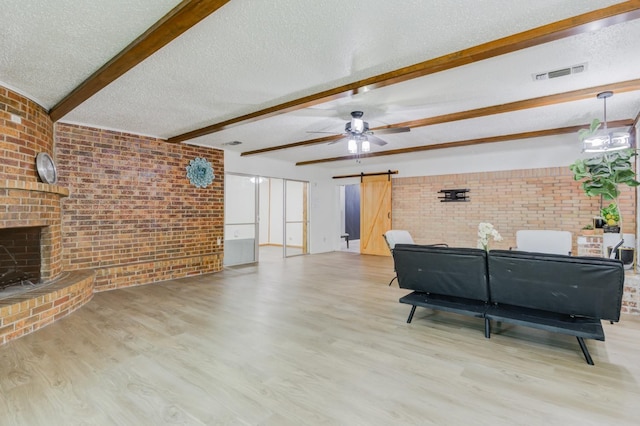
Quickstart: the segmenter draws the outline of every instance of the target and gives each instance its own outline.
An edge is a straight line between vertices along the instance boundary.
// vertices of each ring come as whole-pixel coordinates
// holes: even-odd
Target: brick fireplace
[[[60,211],[60,198],[68,195],[68,190],[62,187],[35,182],[25,182],[10,180],[0,181],[0,205],[4,206],[0,210],[0,244],[2,244],[3,236],[10,241],[16,236],[21,239],[34,238],[33,233],[37,231],[39,236],[38,241],[40,270],[37,271],[38,281],[44,282],[53,280],[62,273],[60,231],[61,224]],[[25,246],[20,248],[24,251],[27,250]],[[26,234],[32,234],[29,238]],[[4,255],[0,253],[0,259]]]
[[[27,280],[42,285],[32,290],[27,282],[24,291],[4,298],[0,291],[0,344],[29,333],[68,314],[90,300],[93,290],[94,272],[63,273],[61,234],[61,200],[69,195],[69,190],[61,186],[39,182],[35,165],[35,157],[40,152],[53,153],[53,125],[45,110],[30,100],[0,86],[0,174],[0,243],[6,250],[0,248],[0,274],[24,275]]]

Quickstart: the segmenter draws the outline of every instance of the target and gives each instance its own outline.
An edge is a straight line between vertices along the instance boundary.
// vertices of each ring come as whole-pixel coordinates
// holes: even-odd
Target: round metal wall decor
[[[44,152],[42,152],[37,154],[36,159],[36,169],[39,176],[42,182],[49,184],[55,184],[57,181],[57,170],[54,162],[50,155]]]
[[[205,158],[197,157],[195,159],[191,160],[186,168],[187,173],[187,177],[193,185],[200,188],[204,188],[213,182],[215,177],[212,165]]]

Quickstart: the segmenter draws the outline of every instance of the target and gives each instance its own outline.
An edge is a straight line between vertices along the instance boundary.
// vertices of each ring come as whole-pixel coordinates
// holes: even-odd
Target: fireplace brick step
[[[92,270],[65,272],[57,279],[51,282],[20,294],[0,299],[0,346],[12,340],[33,332],[66,316],[90,301],[93,295],[96,272]]]

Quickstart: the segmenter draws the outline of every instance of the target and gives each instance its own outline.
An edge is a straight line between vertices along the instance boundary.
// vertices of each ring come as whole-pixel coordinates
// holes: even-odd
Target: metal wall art
[[[186,168],[187,173],[187,177],[193,185],[200,188],[204,188],[211,184],[215,178],[213,168],[210,162],[208,162],[205,158],[197,157],[195,159],[191,160]]]

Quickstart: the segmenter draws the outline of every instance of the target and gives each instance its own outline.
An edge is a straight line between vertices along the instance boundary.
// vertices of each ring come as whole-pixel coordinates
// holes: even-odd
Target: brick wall
[[[576,238],[583,226],[591,222],[593,216],[599,213],[599,198],[589,198],[585,196],[578,182],[574,181],[567,167],[464,174],[400,178],[393,179],[393,229],[408,229],[418,243],[435,243],[442,242],[461,247],[476,247],[478,222],[491,222],[505,240],[491,243],[489,247],[503,249],[515,246],[515,232],[520,229],[537,229],[564,230],[572,232],[574,237],[574,253],[576,253]],[[635,191],[623,185],[620,200],[624,233],[636,233],[636,212]],[[442,189],[456,189],[468,187],[470,202],[440,202],[438,191]]]
[[[52,123],[46,111],[40,106],[26,98],[0,86],[0,160],[0,180],[6,179],[23,181],[36,182],[37,178],[35,163],[35,156],[40,152],[46,152],[52,155],[53,151]]]
[[[180,144],[170,144],[154,138],[73,125],[56,124],[56,155],[59,161],[60,184],[70,188],[70,196],[63,201],[62,245],[65,270],[96,269],[96,291],[148,283],[221,270],[223,250],[223,182],[224,174],[223,151]],[[216,177],[213,183],[206,188],[197,188],[188,181],[185,168],[194,157],[203,157],[212,163]]]

